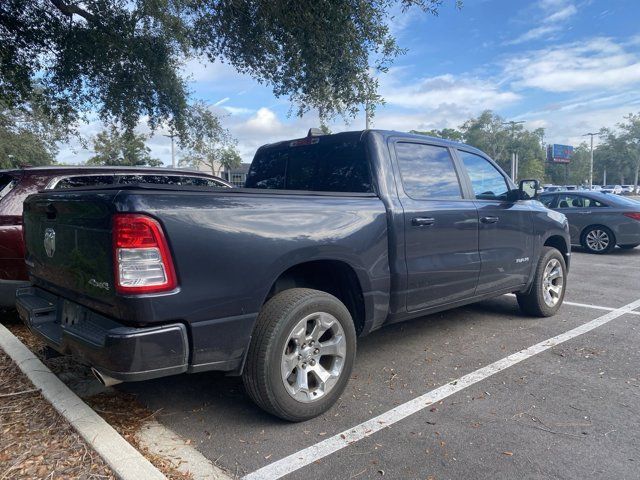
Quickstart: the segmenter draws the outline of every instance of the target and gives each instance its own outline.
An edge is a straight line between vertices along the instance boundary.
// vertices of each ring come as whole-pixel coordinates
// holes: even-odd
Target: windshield
[[[339,192],[369,193],[373,191],[370,170],[363,143],[358,139],[347,139],[343,136],[326,136],[322,137],[310,137],[285,143],[271,148],[262,148],[257,152],[249,170],[245,184],[245,188],[255,188]]]

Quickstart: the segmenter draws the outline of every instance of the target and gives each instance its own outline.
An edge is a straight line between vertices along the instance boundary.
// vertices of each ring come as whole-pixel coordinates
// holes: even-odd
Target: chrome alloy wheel
[[[596,251],[602,251],[606,249],[609,245],[610,241],[609,235],[605,231],[598,229],[593,229],[587,234],[585,238],[587,245],[591,250]]]
[[[304,317],[290,332],[282,353],[281,368],[281,375],[285,388],[291,397],[300,402],[305,403],[316,401],[332,390],[342,373],[346,355],[346,340],[343,328],[333,315],[323,312],[317,312]]]
[[[562,266],[558,259],[552,258],[547,264],[544,270],[543,275],[542,283],[543,297],[546,304],[550,307],[554,307],[559,302],[564,286],[564,278]]]

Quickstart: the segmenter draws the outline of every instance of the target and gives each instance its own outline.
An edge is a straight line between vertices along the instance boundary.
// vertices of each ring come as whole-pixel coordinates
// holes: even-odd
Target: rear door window
[[[396,156],[402,179],[403,189],[408,196],[414,199],[462,199],[462,194],[460,184],[449,149],[445,147],[415,143],[400,142],[395,145]]]
[[[56,189],[64,189],[82,187],[87,187],[109,185],[114,184],[114,179],[113,175],[81,175],[79,176],[72,176],[63,178],[56,183],[53,188]]]
[[[118,175],[118,184],[145,184],[168,185],[182,185],[182,178],[177,175],[155,174],[130,174],[126,175]]]
[[[130,174],[126,175],[118,175],[118,184],[143,184],[166,185],[187,186],[210,187],[227,187],[224,184],[214,179],[204,177],[183,175],[149,174]]]
[[[564,194],[559,195],[558,208],[597,208],[606,207],[607,205],[597,200],[593,199],[589,197],[585,197],[578,195]]]
[[[195,186],[202,187],[209,187],[228,188],[227,185],[217,180],[204,177],[192,176],[183,176],[181,181],[183,185]]]

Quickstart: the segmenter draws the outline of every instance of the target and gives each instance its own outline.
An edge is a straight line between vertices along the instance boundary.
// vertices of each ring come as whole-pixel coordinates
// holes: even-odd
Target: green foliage
[[[617,130],[603,128],[600,132],[600,138],[601,142],[594,151],[594,173],[599,180],[603,178],[604,170],[607,169],[607,183],[631,184],[638,186],[638,176],[640,169],[640,114],[630,114],[624,117],[624,121],[617,125]]]
[[[618,128],[622,131],[622,138],[626,145],[628,158],[627,163],[627,170],[630,174],[629,178],[633,178],[633,183],[636,188],[639,184],[640,168],[640,113],[638,114],[630,114],[624,117],[624,122],[618,124]]]
[[[23,166],[36,166],[53,164],[58,150],[56,144],[61,137],[59,126],[50,123],[37,109],[30,105],[24,108],[8,108],[0,102],[0,168],[15,168]]]
[[[87,161],[87,165],[116,166],[162,166],[162,162],[158,159],[151,157],[150,150],[145,143],[147,136],[126,130],[121,132],[114,126],[97,134],[93,141],[93,148],[96,154]]]
[[[522,124],[507,124],[504,118],[490,111],[484,111],[477,118],[473,118],[465,122],[459,129],[462,136],[462,141],[485,152],[495,160],[505,171],[510,172],[511,168],[511,154],[517,151],[519,160],[518,178],[535,178],[542,179],[545,174],[544,152],[541,145],[541,138],[544,132],[541,128],[533,132],[525,129]]]
[[[425,131],[411,130],[410,133],[416,134],[420,134],[449,140],[461,142],[464,140],[464,136],[462,132],[456,129],[449,128],[445,128],[441,130],[437,129]]]
[[[190,126],[190,133],[188,141],[184,142],[186,153],[179,161],[179,166],[187,166],[199,169],[203,166],[211,170],[213,175],[220,175],[222,169],[231,169],[239,167],[242,159],[236,149],[236,142],[227,130],[222,127],[218,117],[214,114],[202,103],[197,103],[190,108],[188,121]]]
[[[401,53],[387,25],[392,7],[399,4],[405,10],[414,7],[428,14],[436,14],[443,0],[347,0],[329,1],[307,0],[217,0],[210,1],[158,0],[3,0],[0,4],[0,98],[13,108],[36,100],[46,115],[70,127],[84,114],[97,111],[105,124],[118,123],[131,132],[143,115],[152,129],[165,122],[185,140],[188,132],[188,90],[180,69],[185,60],[204,57],[212,61],[221,60],[271,86],[275,95],[288,97],[297,105],[296,112],[300,114],[312,109],[320,111],[325,119],[337,115],[355,115],[364,103],[373,107],[381,100],[377,93],[376,72],[385,71],[396,56]]]

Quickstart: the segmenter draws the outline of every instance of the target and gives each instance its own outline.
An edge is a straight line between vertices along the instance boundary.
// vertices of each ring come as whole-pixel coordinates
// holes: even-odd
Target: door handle
[[[488,224],[493,224],[498,222],[499,221],[499,217],[495,216],[485,216],[480,219],[481,223]]]
[[[435,221],[435,219],[431,217],[413,217],[411,221],[412,226],[418,226],[416,227],[425,226],[430,226],[434,225]]]
[[[590,214],[593,212],[589,211],[580,211],[577,213],[582,214]]]

